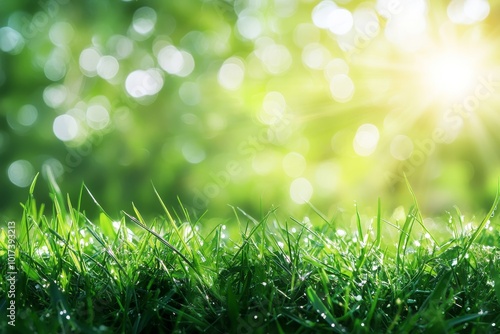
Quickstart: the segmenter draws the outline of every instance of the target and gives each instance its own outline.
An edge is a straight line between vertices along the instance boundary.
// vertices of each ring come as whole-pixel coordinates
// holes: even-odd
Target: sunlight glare
[[[443,53],[437,54],[426,60],[423,73],[425,80],[425,84],[434,94],[441,95],[447,98],[454,98],[462,96],[471,90],[475,80],[475,77],[473,65],[474,63],[468,55],[461,53],[451,51]]]

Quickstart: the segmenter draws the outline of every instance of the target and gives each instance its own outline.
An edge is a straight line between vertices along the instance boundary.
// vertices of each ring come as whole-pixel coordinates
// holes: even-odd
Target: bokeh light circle
[[[29,186],[33,180],[35,175],[35,171],[31,163],[26,160],[17,160],[10,164],[7,171],[8,177],[11,182],[18,187],[24,188]]]
[[[354,84],[352,80],[348,75],[344,74],[337,74],[332,77],[330,83],[330,89],[333,99],[339,102],[347,102],[351,100],[354,94],[355,88]]]
[[[343,8],[337,8],[330,13],[328,18],[330,22],[328,27],[331,32],[337,35],[343,35],[349,32],[353,27],[354,21],[352,13],[348,10]]]
[[[0,50],[11,54],[15,55],[20,53],[24,47],[25,42],[23,37],[18,31],[13,29],[9,27],[2,27],[0,30]]]
[[[17,120],[20,125],[28,127],[33,125],[36,121],[38,117],[38,110],[33,105],[29,104],[22,106],[19,110],[17,118]]]
[[[220,85],[226,89],[231,90],[235,90],[239,89],[244,80],[245,74],[245,66],[244,62],[240,59],[236,57],[231,57],[224,62],[219,70],[218,75],[218,81]]]
[[[390,153],[395,159],[403,161],[408,159],[411,155],[413,153],[414,147],[413,141],[407,136],[403,135],[398,135],[391,141],[390,148]]]
[[[148,70],[137,70],[130,73],[127,77],[125,82],[125,86],[127,93],[131,96],[135,98],[142,98],[146,96],[151,96],[157,94],[162,88],[164,83],[163,78],[160,74],[158,70],[154,69],[150,69]]]
[[[74,117],[70,115],[64,114],[56,117],[53,123],[53,131],[57,138],[63,141],[70,141],[76,138],[78,134],[79,130],[79,126],[77,121]]]
[[[372,154],[375,150],[377,146],[380,136],[378,128],[372,124],[362,124],[358,129],[355,136],[353,143],[353,147],[356,153],[361,156],[368,156]]]
[[[87,122],[90,127],[96,130],[100,130],[105,128],[109,124],[110,120],[109,112],[104,106],[100,105],[92,105],[88,107],[86,114]]]
[[[312,197],[313,193],[313,188],[310,182],[305,178],[298,178],[293,180],[290,186],[290,196],[292,201],[298,204],[303,204],[309,202]]]
[[[102,57],[101,57],[98,62],[96,67],[96,71],[99,76],[104,79],[109,80],[113,79],[117,74],[119,70],[119,64],[117,60],[117,59],[112,56],[107,55]]]

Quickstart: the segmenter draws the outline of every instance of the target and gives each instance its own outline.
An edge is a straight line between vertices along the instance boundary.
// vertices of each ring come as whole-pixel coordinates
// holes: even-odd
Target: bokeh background
[[[161,209],[153,191],[152,183],[168,205],[177,206],[178,197],[193,215],[230,216],[233,205],[254,214],[279,206],[285,214],[299,216],[311,211],[308,201],[329,216],[343,210],[352,210],[355,201],[364,208],[375,207],[379,196],[386,211],[412,202],[404,180],[405,173],[416,193],[424,213],[430,215],[449,210],[455,205],[472,212],[486,208],[492,201],[500,172],[500,65],[500,3],[486,0],[379,0],[375,1],[251,0],[113,1],[103,0],[1,0],[0,7],[0,219],[18,219],[34,174],[41,172],[36,194],[39,201],[49,202],[45,169],[51,167],[63,191],[76,198],[84,181],[101,205],[114,216],[133,203],[146,215],[156,215]]]

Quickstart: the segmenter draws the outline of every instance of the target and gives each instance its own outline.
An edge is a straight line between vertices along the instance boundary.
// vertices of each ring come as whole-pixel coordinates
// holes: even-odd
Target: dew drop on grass
[[[411,246],[410,246],[406,249],[405,253],[406,255],[411,254],[412,254],[416,253],[415,249]]]
[[[336,232],[336,234],[340,237],[344,237],[347,233],[346,231],[342,229],[338,229]]]

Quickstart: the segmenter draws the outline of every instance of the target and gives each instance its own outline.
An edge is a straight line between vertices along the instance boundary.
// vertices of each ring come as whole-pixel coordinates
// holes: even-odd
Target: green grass
[[[498,194],[490,211],[482,219],[466,219],[459,210],[447,214],[443,233],[430,232],[416,202],[401,221],[382,217],[380,200],[376,216],[367,219],[356,209],[353,232],[343,232],[350,223],[325,218],[320,212],[309,220],[279,219],[275,210],[255,219],[239,209],[234,209],[234,219],[203,232],[204,221],[191,219],[186,209],[171,213],[158,196],[165,213],[164,217],[146,222],[136,208],[117,217],[110,217],[84,187],[76,202],[63,195],[56,184],[51,182],[53,203],[50,208],[36,204],[32,186],[20,220],[16,222],[17,241],[16,328],[8,326],[6,289],[8,236],[5,228],[1,231],[0,244],[2,282],[0,332],[39,333],[302,333],[330,332],[339,333],[497,333],[500,325],[500,232],[494,212],[499,200]],[[95,221],[86,216],[81,200],[89,195],[102,212]],[[237,226],[235,234],[228,226]]]

